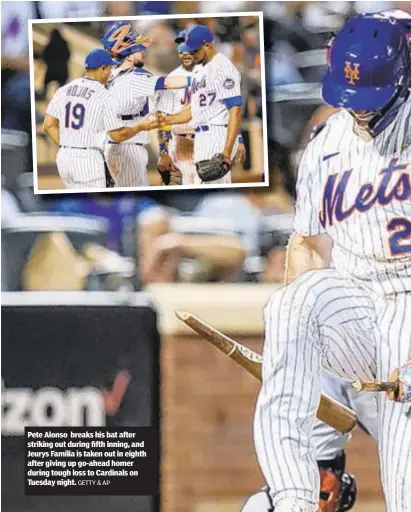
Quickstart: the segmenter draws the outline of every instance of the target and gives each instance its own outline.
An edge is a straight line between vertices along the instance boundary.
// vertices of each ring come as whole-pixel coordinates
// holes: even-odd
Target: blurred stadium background
[[[355,11],[374,11],[395,7],[411,10],[410,2],[2,2],[2,212],[3,396],[12,388],[31,392],[33,408],[25,415],[51,425],[61,408],[66,425],[72,421],[68,389],[90,387],[104,406],[106,423],[158,424],[158,350],[161,342],[161,425],[162,447],[161,511],[225,512],[239,509],[242,499],[263,483],[255,459],[251,437],[253,408],[258,386],[249,376],[179,325],[173,314],[174,309],[187,309],[254,348],[261,350],[263,304],[281,282],[285,243],[291,229],[296,164],[311,128],[332,112],[322,104],[319,85],[325,62],[324,48],[330,33]],[[263,10],[267,74],[270,188],[255,190],[124,194],[54,197],[35,196],[32,189],[27,19],[96,16],[106,14],[119,17],[132,14],[191,13],[234,11]],[[3,505],[7,511],[47,510],[47,506],[83,510],[158,510],[159,503],[117,498],[66,498],[44,502],[25,498],[17,476],[21,469],[21,424],[4,426],[9,411],[3,405]],[[348,470],[356,475],[359,488],[357,512],[382,512],[383,508],[375,444],[361,432],[356,432],[347,451]],[[119,374],[125,369],[141,387],[128,389],[123,401],[114,408],[101,387],[114,390]],[[236,56],[235,29],[230,27],[219,35],[222,46],[227,42]],[[147,33],[163,30],[165,45],[175,35],[147,17]],[[56,402],[40,402],[43,387],[53,388]],[[258,108],[250,108],[248,121],[258,120]],[[153,369],[141,383],[142,368]],[[75,66],[76,45],[68,65]],[[148,351],[144,356],[132,352],[143,347]],[[41,123],[41,107],[35,114]],[[253,48],[253,29],[248,44]]]
[[[197,23],[205,24],[215,33],[218,49],[233,61],[242,74],[242,95],[245,103],[242,130],[248,153],[246,164],[234,166],[233,175],[233,182],[261,182],[264,165],[263,151],[261,80],[259,26],[258,17],[240,17],[188,19],[134,21],[134,26],[145,32],[153,42],[147,54],[146,67],[159,76],[166,75],[180,65],[174,39],[181,30],[186,29]],[[46,136],[42,129],[42,123],[48,103],[57,87],[84,74],[84,57],[90,49],[101,46],[100,38],[113,22],[86,22],[65,24],[38,24],[33,26],[33,44],[35,59],[34,78],[36,94],[36,106],[37,156],[39,180],[39,188],[43,190],[64,188],[59,178],[55,162],[57,148]],[[156,130],[152,130],[150,134],[148,173],[151,185],[161,185],[160,175],[157,171],[158,145]]]

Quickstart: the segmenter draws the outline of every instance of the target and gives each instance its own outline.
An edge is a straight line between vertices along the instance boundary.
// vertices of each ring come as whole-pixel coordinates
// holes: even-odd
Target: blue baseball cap
[[[179,46],[178,50],[181,52],[192,52],[198,50],[203,44],[207,43],[211,43],[215,40],[213,34],[207,27],[203,25],[195,25],[187,31],[184,42]]]
[[[180,44],[184,42],[186,37],[187,31],[188,30],[181,30],[178,35],[175,39],[174,41],[176,44]]]
[[[89,51],[86,55],[84,65],[86,69],[95,69],[100,67],[104,65],[113,66],[118,66],[119,63],[111,58],[110,54],[105,50],[100,48],[96,48]]]
[[[398,88],[406,86],[409,82],[409,54],[404,30],[398,21],[371,14],[362,14],[353,18],[346,23],[337,35],[331,46],[329,68],[324,77],[322,90],[323,98],[329,105],[357,110],[367,110],[376,111],[387,105],[397,92]]]

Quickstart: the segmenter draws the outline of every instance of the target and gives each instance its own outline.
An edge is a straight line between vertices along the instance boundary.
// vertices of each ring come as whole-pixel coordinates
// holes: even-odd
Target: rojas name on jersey
[[[95,92],[95,90],[87,88],[88,87],[82,87],[78,85],[72,85],[67,88],[66,96],[70,96],[82,98],[87,100],[91,98],[91,97]]]

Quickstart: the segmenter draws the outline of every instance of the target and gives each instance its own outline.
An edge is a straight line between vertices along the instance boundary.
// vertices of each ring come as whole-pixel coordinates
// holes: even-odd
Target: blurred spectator
[[[68,2],[54,1],[38,1],[38,7],[40,16],[44,19],[75,18],[97,17],[104,14],[105,2],[97,1],[72,1]]]
[[[17,2],[1,2],[2,46],[2,61],[1,65],[2,71],[2,128],[25,131],[30,133],[30,88],[28,42],[28,20],[35,17],[34,2],[17,1]]]
[[[153,249],[150,256],[147,260],[148,265],[145,270],[146,282],[174,282],[180,280],[193,282],[212,281],[232,281],[240,273],[246,253],[245,246],[236,234],[229,235],[196,233],[179,233],[170,231],[159,236],[152,245]],[[186,263],[192,263],[188,271],[184,269]]]
[[[70,48],[58,29],[53,29],[50,35],[50,39],[43,52],[42,58],[47,67],[46,74],[45,74],[43,91],[36,95],[36,99],[42,100],[46,99],[49,84],[53,81],[57,81],[60,87],[64,85],[68,79],[68,62],[70,58]]]
[[[107,248],[114,251],[123,256],[136,258],[141,281],[146,282],[145,270],[147,266],[147,260],[151,258],[152,246],[159,235],[168,231],[167,213],[156,201],[140,196],[129,194],[109,194],[64,196],[51,204],[49,210],[53,213],[103,218],[108,222],[108,235]]]
[[[124,16],[134,14],[133,4],[136,2],[126,1],[112,1],[106,2],[97,0],[95,1],[72,1],[68,2],[58,1],[39,1],[38,4],[39,15],[44,19],[75,18],[97,17],[105,15],[112,16]]]
[[[200,204],[194,213],[200,217],[205,217],[231,220],[235,226],[235,230],[242,233],[242,239],[247,251],[247,258],[255,258],[261,256],[261,248],[260,244],[261,234],[266,228],[266,220],[269,215],[282,214],[291,214],[293,210],[293,203],[291,198],[284,189],[282,175],[277,168],[272,166],[270,170],[270,188],[246,188],[240,191],[233,191],[207,195]],[[283,282],[285,251],[283,246],[271,248],[267,255],[266,264],[260,277],[261,282]],[[286,215],[283,228],[286,232],[291,229],[290,220],[291,216]],[[270,163],[274,164],[274,157]]]
[[[171,14],[174,2],[158,0],[156,1],[144,1],[138,2],[138,14],[143,15],[164,15]]]

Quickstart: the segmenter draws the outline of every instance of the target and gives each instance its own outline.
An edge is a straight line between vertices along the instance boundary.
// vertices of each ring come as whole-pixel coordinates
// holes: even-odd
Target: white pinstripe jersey
[[[353,132],[353,119],[347,111],[341,110],[331,116],[320,133],[308,144],[300,162],[297,189],[298,195],[294,225],[295,231],[303,236],[316,235],[326,232],[333,241],[333,261],[337,269],[359,278],[386,281],[391,289],[398,290],[411,289],[411,100],[408,100],[401,108],[393,122],[375,138],[367,142]]]
[[[113,96],[104,85],[93,79],[86,77],[82,77],[74,80],[58,89],[48,105],[46,113],[59,120],[60,146],[81,147],[96,147],[95,138],[96,134],[117,129],[124,125],[118,117],[118,106]]]
[[[149,97],[154,96],[156,83],[159,77],[154,75],[146,69],[142,68],[132,68],[125,70],[117,69],[108,83],[108,88],[112,93],[119,105],[120,115],[131,115],[136,116],[132,119],[123,121],[124,126],[133,126],[137,124],[140,119],[149,113]],[[124,143],[136,143],[147,144],[149,140],[148,132],[141,132]]]
[[[241,77],[240,73],[227,57],[218,52],[212,60],[204,65],[200,65],[195,68],[191,85],[191,99],[192,119],[194,126],[203,125],[224,125],[228,124],[228,111],[222,100],[239,96],[241,96]]]
[[[157,106],[157,110],[166,114],[173,114],[178,113],[190,104],[191,100],[191,92],[189,86],[179,89],[170,89],[161,91],[159,101]],[[194,128],[191,122],[177,125],[173,125],[171,130],[173,134],[181,134],[194,133]],[[188,71],[182,66],[180,66],[167,75],[169,76],[193,76],[193,71]]]

